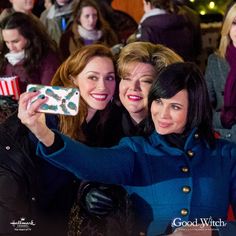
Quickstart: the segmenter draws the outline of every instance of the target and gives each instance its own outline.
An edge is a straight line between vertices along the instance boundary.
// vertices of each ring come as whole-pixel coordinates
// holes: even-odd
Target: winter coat
[[[194,47],[194,43],[192,27],[188,20],[182,15],[174,14],[165,13],[167,14],[160,14],[147,17],[144,21],[141,22],[139,31],[140,37],[137,39],[140,41],[147,41],[156,44],[162,44],[172,49],[186,60],[193,60],[194,56],[195,56],[192,50]]]
[[[36,71],[31,75],[28,74],[25,69],[23,65],[24,62],[22,61],[13,66],[9,63],[6,64],[5,70],[1,72],[1,75],[6,76],[12,76],[16,75],[19,77],[19,81],[20,91],[22,93],[26,91],[26,86],[31,83],[35,84],[39,84],[50,85],[51,80],[58,67],[60,66],[60,60],[57,54],[51,52],[42,59],[40,63],[39,69]]]
[[[213,125],[214,129],[220,133],[221,137],[228,140],[236,143],[236,125],[233,125],[231,129],[227,129],[223,128],[220,118],[221,110],[222,106],[223,108],[224,100],[224,90],[227,76],[230,68],[226,60],[215,53],[214,53],[209,56],[207,65],[205,73],[205,77],[211,102],[212,102],[214,110],[213,117]]]
[[[18,221],[25,223],[26,222],[30,222],[33,224],[28,224],[29,231],[22,231],[22,234],[31,235],[37,235],[35,233],[37,229],[36,208],[37,195],[35,189],[35,182],[36,178],[35,171],[35,164],[30,154],[32,148],[28,138],[28,132],[26,127],[22,125],[20,121],[13,114],[5,123],[0,125],[0,190],[0,235],[15,235],[21,227],[20,223]]]
[[[73,20],[73,9],[78,0],[73,0],[63,6],[59,7],[55,4],[53,4],[50,8],[43,11],[40,16],[40,20],[44,25],[46,28],[48,33],[54,41],[58,44],[59,44],[62,33],[65,31],[68,26]]]
[[[122,184],[131,195],[136,213],[138,223],[136,227],[146,228],[147,236],[166,234],[178,227],[181,221],[183,225],[189,221],[194,221],[211,218],[219,225],[219,221],[226,221],[229,204],[231,203],[235,214],[236,212],[236,145],[221,139],[215,141],[215,147],[210,147],[206,140],[199,135],[195,128],[188,136],[183,149],[177,148],[170,145],[165,138],[154,131],[153,134],[146,138],[142,137],[132,137],[122,139],[119,145],[110,148],[91,148],[57,133],[56,140],[62,142],[59,150],[49,153],[47,148],[39,142],[37,149],[38,155],[42,157],[51,163],[66,169],[72,172],[79,177],[106,183],[115,184]],[[235,235],[236,231],[236,225],[228,222],[226,226],[218,227],[220,235]],[[227,229],[232,234],[227,234]]]
[[[5,121],[0,127],[0,190],[0,235],[10,233],[10,235],[20,234],[16,229],[18,223],[13,224],[18,221],[25,222],[31,222],[35,225],[29,225],[30,231],[25,232],[27,236],[37,236],[48,235],[67,236],[67,231],[68,215],[74,201],[78,187],[76,179],[70,172],[60,169],[48,163],[35,155],[35,145],[32,138],[29,134],[28,130],[20,121],[15,114]]]

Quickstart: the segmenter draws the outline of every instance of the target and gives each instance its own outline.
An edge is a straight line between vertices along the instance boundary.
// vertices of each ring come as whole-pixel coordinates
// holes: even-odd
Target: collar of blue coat
[[[182,155],[183,151],[178,148],[174,147],[173,147],[165,140],[163,136],[154,131],[150,136],[149,138],[150,142],[153,147],[162,147],[171,152],[171,154],[180,155]],[[201,138],[197,132],[197,128],[194,128],[190,133],[187,138],[184,146],[184,150],[188,150],[193,148],[196,144],[200,142],[204,144],[208,149],[209,147],[206,141]]]

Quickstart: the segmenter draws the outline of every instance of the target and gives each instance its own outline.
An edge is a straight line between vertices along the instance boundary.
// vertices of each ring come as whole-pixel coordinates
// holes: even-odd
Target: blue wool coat
[[[223,140],[217,140],[215,148],[210,148],[206,142],[193,130],[187,139],[183,150],[172,147],[159,135],[155,132],[148,138],[138,137],[124,138],[118,145],[111,148],[90,148],[61,135],[64,142],[64,147],[57,151],[51,154],[47,154],[47,148],[39,143],[37,150],[38,154],[59,167],[64,168],[72,172],[79,177],[100,182],[119,184],[124,185],[133,198],[140,224],[147,229],[147,235],[156,235],[167,232],[168,228],[178,226],[174,224],[176,218],[181,221],[191,221],[202,220],[199,218],[208,218],[226,220],[228,207],[231,202],[234,211],[236,214],[236,145]],[[236,228],[232,230],[233,225],[227,224],[227,226],[220,226],[220,230],[224,231],[228,228],[230,232],[234,231],[235,236]]]

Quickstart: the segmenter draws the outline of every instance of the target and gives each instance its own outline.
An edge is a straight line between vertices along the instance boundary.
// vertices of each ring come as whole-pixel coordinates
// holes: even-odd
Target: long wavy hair
[[[19,32],[27,41],[26,47],[24,48],[25,52],[25,57],[24,61],[23,66],[28,74],[31,75],[35,73],[40,67],[40,63],[42,59],[50,52],[57,52],[57,47],[55,42],[51,39],[43,25],[39,24],[41,22],[38,22],[29,15],[20,12],[16,12],[4,18],[0,23],[0,28],[1,34],[3,30],[13,29],[17,29]],[[3,41],[0,43],[2,47],[0,55],[0,72],[2,73],[7,63],[7,59],[3,56],[10,51],[9,50]],[[3,40],[1,35],[1,40]]]
[[[148,110],[149,112],[147,122],[146,131],[146,135],[149,135],[155,129],[151,114],[151,106],[153,101],[158,99],[163,98],[167,99],[172,97],[180,91],[186,89],[188,93],[188,101],[189,105],[188,109],[187,120],[185,127],[184,133],[188,133],[190,131],[194,128],[197,128],[199,133],[200,137],[204,139],[211,145],[213,145],[215,140],[214,135],[212,123],[212,109],[205,80],[200,70],[194,63],[186,62],[180,62],[169,65],[162,71],[158,77],[154,82],[151,87],[148,99]]]
[[[235,3],[231,5],[225,15],[221,31],[221,37],[218,52],[217,52],[221,57],[225,58],[226,51],[228,46],[231,42],[231,39],[229,34],[230,32],[230,30],[236,16],[236,3]]]
[[[51,85],[61,86],[68,87],[77,87],[73,82],[72,77],[76,77],[81,73],[88,63],[93,57],[101,57],[110,58],[113,63],[115,69],[115,61],[110,49],[104,45],[96,44],[88,45],[81,48],[76,51],[63,62],[56,72],[52,80]],[[59,123],[60,131],[65,134],[74,139],[84,142],[87,141],[81,125],[85,122],[88,112],[88,106],[85,100],[81,96],[79,106],[79,113],[75,116],[69,116],[59,115]],[[107,119],[110,111],[110,107],[108,103],[108,105],[105,109],[101,111],[101,118],[96,126],[103,126]]]

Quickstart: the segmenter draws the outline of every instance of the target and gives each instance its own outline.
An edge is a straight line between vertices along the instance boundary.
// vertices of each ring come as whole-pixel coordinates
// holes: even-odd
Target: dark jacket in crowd
[[[14,115],[7,120],[7,121],[0,125],[0,190],[0,235],[15,235],[21,228],[21,223],[29,222],[28,227],[31,231],[22,231],[21,235],[27,234],[28,235],[35,235],[37,228],[36,212],[35,211],[37,198],[35,188],[35,164],[30,155],[32,148],[28,138],[28,131],[26,127],[22,125],[20,121]]]
[[[193,32],[191,28],[191,25],[187,19],[182,15],[165,13],[167,14],[161,14],[147,17],[141,24],[139,41],[148,41],[155,44],[159,43],[164,45],[172,49],[186,60],[193,60],[194,56],[193,48],[194,48]]]
[[[18,235],[17,227],[20,228],[21,223],[29,222],[28,226],[31,231],[22,231],[20,235],[35,236],[49,235],[66,236],[67,234],[68,216],[76,195],[78,187],[77,180],[72,173],[55,167],[35,155],[35,146],[34,141],[30,134],[28,129],[22,124],[15,113],[4,122],[0,126],[0,190],[0,235]],[[47,123],[54,122],[54,119],[49,118]]]

